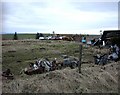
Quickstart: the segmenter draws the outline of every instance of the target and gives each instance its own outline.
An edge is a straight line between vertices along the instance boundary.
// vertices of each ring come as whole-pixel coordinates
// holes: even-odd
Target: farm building
[[[103,30],[103,34],[100,39],[101,40],[99,40],[93,45],[102,45],[104,41],[105,45],[111,45],[112,43],[116,44],[120,46],[120,30],[105,30],[104,32]]]

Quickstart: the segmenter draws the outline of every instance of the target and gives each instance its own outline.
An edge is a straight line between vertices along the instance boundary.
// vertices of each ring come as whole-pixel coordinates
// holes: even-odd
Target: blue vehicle
[[[86,37],[82,37],[82,43],[86,43]]]

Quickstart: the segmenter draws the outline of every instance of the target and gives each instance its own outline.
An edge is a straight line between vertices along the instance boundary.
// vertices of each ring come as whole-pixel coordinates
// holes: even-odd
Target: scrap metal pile
[[[94,56],[95,61],[95,65],[96,64],[104,65],[111,61],[116,61],[120,60],[120,48],[115,44],[110,47],[110,52],[107,54],[102,55],[98,55]]]
[[[102,55],[98,55],[94,56],[95,60],[95,64],[100,64],[104,65],[109,62],[112,61],[116,61],[120,60],[120,30],[110,30],[108,31],[104,31],[102,36],[101,36],[100,40],[99,40],[93,45],[97,46],[101,46],[101,44],[103,48],[106,47],[109,49],[109,53],[107,54]]]
[[[30,63],[28,68],[26,68],[24,69],[24,73],[28,75],[36,74],[40,74],[46,72],[52,71],[60,69],[67,67],[70,67],[72,69],[78,66],[78,62],[80,62],[75,58],[68,57],[67,55],[63,55],[62,58],[63,56],[63,61],[57,61],[57,58],[56,58],[52,61],[51,62],[48,58],[42,59],[35,61],[35,63]]]

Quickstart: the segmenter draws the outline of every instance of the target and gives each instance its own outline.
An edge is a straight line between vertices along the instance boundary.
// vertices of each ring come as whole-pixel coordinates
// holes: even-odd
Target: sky
[[[113,0],[99,1],[91,1],[89,0],[89,2],[86,0],[37,0],[32,0],[27,1],[23,0],[18,0],[18,2],[13,0],[7,1],[9,0],[3,0],[2,3],[2,33],[16,33],[14,32],[21,33],[50,33],[52,34],[54,30],[56,34],[100,34],[100,30],[104,31],[105,30],[117,30],[118,28],[118,0]]]

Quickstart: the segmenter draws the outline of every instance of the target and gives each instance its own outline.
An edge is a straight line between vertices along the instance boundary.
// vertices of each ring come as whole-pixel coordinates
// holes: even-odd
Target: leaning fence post
[[[81,62],[82,58],[82,45],[80,43],[79,48],[79,64],[78,65],[79,73],[81,73],[81,68],[82,60]]]

